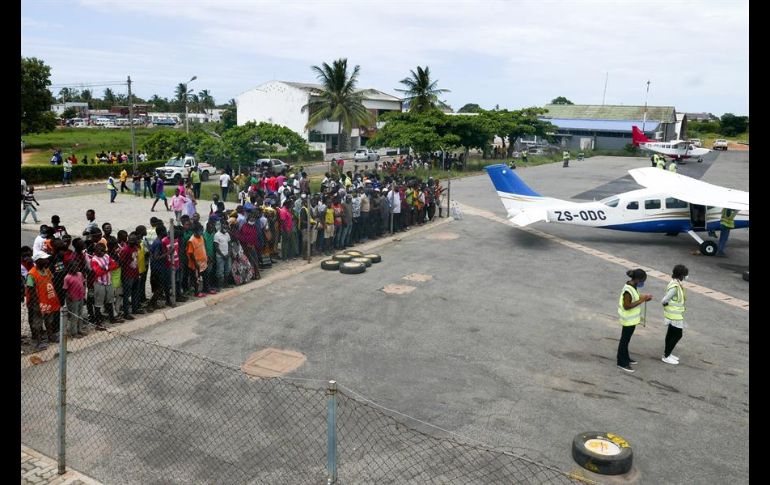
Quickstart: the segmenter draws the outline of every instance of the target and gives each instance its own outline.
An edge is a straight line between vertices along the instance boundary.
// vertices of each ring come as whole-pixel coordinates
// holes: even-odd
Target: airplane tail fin
[[[511,168],[504,164],[497,164],[484,167],[491,179],[497,191],[511,194],[535,197],[543,197],[533,190],[522,181],[514,172]]]
[[[632,126],[632,142],[634,146],[638,146],[641,142],[649,142],[654,141],[647,138],[641,130],[639,130],[637,126]]]

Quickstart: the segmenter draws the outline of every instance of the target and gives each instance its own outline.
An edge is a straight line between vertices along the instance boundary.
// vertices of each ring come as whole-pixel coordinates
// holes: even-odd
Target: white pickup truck
[[[370,161],[378,161],[380,157],[378,153],[374,150],[370,148],[364,148],[356,151],[354,155],[353,159],[358,162],[365,161],[363,162]]]
[[[712,149],[715,150],[722,150],[726,151],[728,148],[728,144],[727,140],[723,139],[716,139],[713,144]]]
[[[194,167],[198,167],[200,174],[201,180],[205,181],[216,174],[216,168],[210,164],[204,163],[197,163],[193,156],[186,156],[184,159],[176,158],[169,159],[164,166],[155,169],[156,173],[166,181],[172,181],[176,184],[178,184],[189,175],[190,170]]]

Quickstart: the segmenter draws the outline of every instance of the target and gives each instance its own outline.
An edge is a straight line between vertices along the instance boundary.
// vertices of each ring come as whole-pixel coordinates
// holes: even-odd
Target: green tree
[[[56,118],[51,109],[54,99],[48,88],[51,84],[50,79],[50,68],[43,61],[36,58],[29,58],[21,57],[21,134],[46,132],[54,130],[56,126]]]
[[[555,131],[555,127],[549,122],[541,120],[537,117],[547,112],[544,108],[531,107],[520,110],[509,111],[505,109],[501,110],[484,111],[479,117],[486,118],[495,135],[499,136],[503,141],[508,157],[513,155],[514,144],[518,138],[526,136],[531,136],[535,135],[544,137],[550,132]],[[508,142],[507,148],[505,145],[506,138]]]
[[[561,105],[571,105],[575,104],[565,97],[561,96],[558,97],[553,99],[550,104]]]
[[[469,103],[461,107],[458,111],[458,113],[478,113],[484,110],[477,104],[473,103]]]
[[[410,70],[411,76],[400,81],[400,83],[405,85],[407,89],[396,89],[396,91],[406,94],[404,100],[409,106],[409,111],[420,112],[424,112],[439,107],[447,107],[446,104],[438,100],[438,95],[449,92],[449,90],[436,88],[438,80],[434,81],[430,80],[430,73],[428,65],[424,70],[419,66],[417,66],[417,72]]]
[[[73,107],[67,107],[60,116],[60,118],[64,119],[68,119],[76,117],[79,113],[77,108]]]
[[[110,88],[106,88],[104,91],[103,100],[106,105],[108,109],[115,105],[116,103],[116,97],[112,90]]]
[[[221,116],[222,130],[223,132],[233,127],[237,126],[237,106],[234,99],[231,99]]]
[[[160,97],[156,94],[151,97],[149,101],[153,106],[154,110],[162,112],[170,112],[170,104],[168,99]]]
[[[357,64],[349,74],[347,67],[347,59],[343,58],[333,61],[331,66],[324,62],[321,67],[317,66],[310,66],[323,86],[321,92],[316,96],[312,97],[310,102],[302,107],[302,111],[309,110],[309,120],[305,127],[309,130],[318,123],[325,120],[333,120],[338,122],[337,150],[342,151],[346,148],[348,136],[354,125],[369,124],[374,122],[372,114],[363,106],[363,96],[356,88],[360,68]],[[346,135],[343,142],[343,129]]]
[[[89,104],[89,107],[91,107],[92,98],[92,94],[90,90],[88,89],[84,89],[80,94],[80,100],[81,102],[85,102]]]
[[[725,113],[720,119],[721,133],[726,136],[735,136],[746,131],[748,127],[748,122],[749,120],[747,116],[737,116],[731,113]]]
[[[181,130],[158,130],[143,141],[140,149],[146,151],[150,159],[166,159],[189,153],[196,153],[200,145],[208,136],[205,132],[193,130],[188,134]]]
[[[435,151],[461,145],[461,137],[454,132],[456,123],[438,109],[434,109],[424,112],[393,112],[383,115],[383,120],[388,122],[366,143],[370,147],[396,146],[403,147],[410,147],[417,153],[424,157]]]
[[[65,87],[60,89],[59,94],[59,102],[63,103],[75,101],[79,98],[79,93],[77,89]]]

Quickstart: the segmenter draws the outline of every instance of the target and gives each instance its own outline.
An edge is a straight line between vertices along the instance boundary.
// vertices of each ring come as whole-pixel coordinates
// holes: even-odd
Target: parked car
[[[258,174],[264,169],[272,170],[272,173],[279,174],[285,169],[287,174],[290,171],[291,167],[290,165],[279,159],[268,159],[264,158],[251,162],[251,167],[250,172],[253,174]]]
[[[712,149],[715,150],[722,150],[726,151],[728,148],[728,143],[726,139],[716,139],[713,144]]]
[[[699,139],[696,138],[694,139],[689,140],[689,143],[693,145],[695,147],[702,147],[702,141]]]
[[[378,161],[380,157],[378,153],[374,150],[369,148],[370,149],[360,149],[356,151],[353,158],[355,162],[368,161]]]

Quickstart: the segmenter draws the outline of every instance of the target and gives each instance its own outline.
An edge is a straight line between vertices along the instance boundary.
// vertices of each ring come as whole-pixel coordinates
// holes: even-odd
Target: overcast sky
[[[138,97],[172,97],[176,84],[198,77],[189,87],[194,90],[209,89],[218,104],[271,79],[304,82],[317,82],[309,66],[346,56],[349,65],[361,65],[359,87],[372,87],[393,95],[411,69],[428,65],[439,87],[452,90],[442,97],[456,110],[467,103],[511,109],[544,105],[557,96],[565,96],[577,104],[601,104],[607,76],[605,104],[644,105],[646,82],[650,80],[649,105],[673,105],[677,111],[748,114],[748,1],[710,1],[654,0],[642,1],[540,0],[534,1],[368,0],[184,0],[23,0],[21,4],[21,56],[41,58],[51,69],[55,95],[60,87],[125,80],[130,74]],[[116,93],[126,92],[126,86],[111,86]],[[105,87],[95,87],[95,95],[100,98]]]

